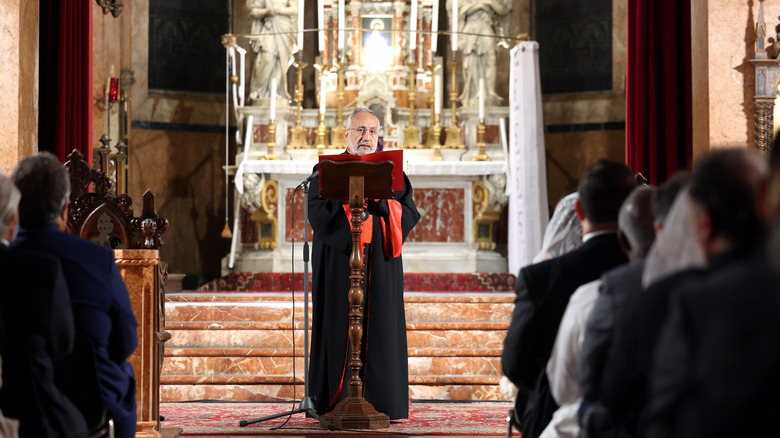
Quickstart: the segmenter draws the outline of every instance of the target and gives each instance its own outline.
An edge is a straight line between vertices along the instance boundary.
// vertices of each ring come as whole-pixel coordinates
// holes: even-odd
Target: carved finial
[[[766,33],[766,23],[764,19],[764,15],[763,0],[760,0],[758,15],[758,20],[756,24],[756,35],[757,45],[756,58],[763,59],[767,59],[765,43]]]

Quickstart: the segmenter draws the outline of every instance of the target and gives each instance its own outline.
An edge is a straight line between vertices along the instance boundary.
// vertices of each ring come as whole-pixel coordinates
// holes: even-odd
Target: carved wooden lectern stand
[[[377,163],[356,161],[342,161],[322,160],[320,164],[320,179],[322,183],[320,198],[348,199],[350,205],[353,247],[350,262],[351,272],[349,277],[351,285],[347,295],[350,304],[349,323],[349,336],[351,349],[350,366],[350,379],[348,383],[348,397],[336,405],[332,411],[323,415],[323,419],[340,429],[376,429],[389,427],[389,416],[379,412],[367,401],[362,397],[363,389],[360,373],[363,364],[360,358],[360,343],[363,332],[361,307],[364,295],[361,287],[363,259],[363,249],[360,244],[361,226],[365,199],[387,199],[395,197],[392,188],[393,177],[391,173],[394,166],[392,161],[385,161]]]

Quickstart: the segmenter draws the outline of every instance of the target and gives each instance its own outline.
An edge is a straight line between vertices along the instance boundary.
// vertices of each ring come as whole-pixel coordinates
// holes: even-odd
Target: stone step
[[[304,387],[301,380],[297,385],[276,383],[263,385],[225,384],[162,384],[161,389],[161,401],[165,402],[205,400],[254,401],[287,401],[300,400],[304,395]],[[482,401],[497,400],[505,400],[499,390],[497,383],[485,384],[418,384],[409,382],[410,400],[478,400]]]
[[[166,380],[174,376],[190,376],[237,378],[262,376],[291,377],[293,357],[289,356],[217,357],[192,357],[168,357],[164,360],[162,373]],[[421,377],[433,375],[440,375],[459,376],[467,378],[477,375],[485,375],[494,376],[500,372],[500,357],[461,357],[457,356],[443,357],[425,357],[415,356],[408,359],[410,377]],[[295,361],[297,374],[303,375],[303,357],[296,356]]]
[[[172,336],[164,348],[174,350],[184,348],[188,349],[201,348],[215,349],[228,348],[292,348],[293,341],[289,330],[279,329],[215,329],[169,330]],[[490,349],[502,348],[507,326],[505,323],[503,327],[496,327],[488,330],[482,329],[466,329],[454,324],[447,328],[423,329],[407,329],[407,343],[409,349],[447,348],[452,349],[470,349],[478,346]],[[304,338],[302,330],[295,330],[295,345],[303,346]]]
[[[161,396],[163,401],[181,401],[207,399],[242,401],[267,401],[296,400],[303,396],[303,295],[280,292],[243,292],[213,293],[197,292],[166,294],[166,329],[173,335],[166,345],[161,381]],[[407,325],[410,395],[411,399],[456,400],[503,400],[497,387],[500,376],[500,357],[515,295],[505,292],[419,293],[406,293],[404,297]]]

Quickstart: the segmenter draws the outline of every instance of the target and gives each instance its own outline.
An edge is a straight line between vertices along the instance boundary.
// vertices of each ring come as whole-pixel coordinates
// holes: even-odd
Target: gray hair
[[[27,157],[18,164],[11,174],[11,178],[21,192],[22,197],[19,207],[19,222],[24,227],[46,225],[53,223],[61,213],[70,192],[70,183],[68,175],[63,165],[52,153],[42,152],[37,155]]]
[[[379,119],[373,111],[367,108],[356,108],[348,117],[346,124],[346,129],[350,129],[351,127],[351,121],[354,115],[358,114],[359,113],[368,113],[372,115],[376,118],[380,125],[381,127],[381,122],[379,122]]]
[[[11,179],[0,170],[0,238],[4,238],[8,234],[11,217],[18,212],[18,208],[21,197],[21,193],[14,184]]]

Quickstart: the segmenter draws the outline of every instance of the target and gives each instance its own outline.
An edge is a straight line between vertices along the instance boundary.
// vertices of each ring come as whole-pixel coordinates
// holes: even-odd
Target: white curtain
[[[508,173],[509,216],[508,227],[508,270],[516,276],[521,268],[531,263],[535,255],[541,248],[544,230],[549,219],[547,192],[545,150],[542,114],[540,79],[538,64],[538,42],[529,41],[520,43],[511,50],[509,99],[510,111]]]

